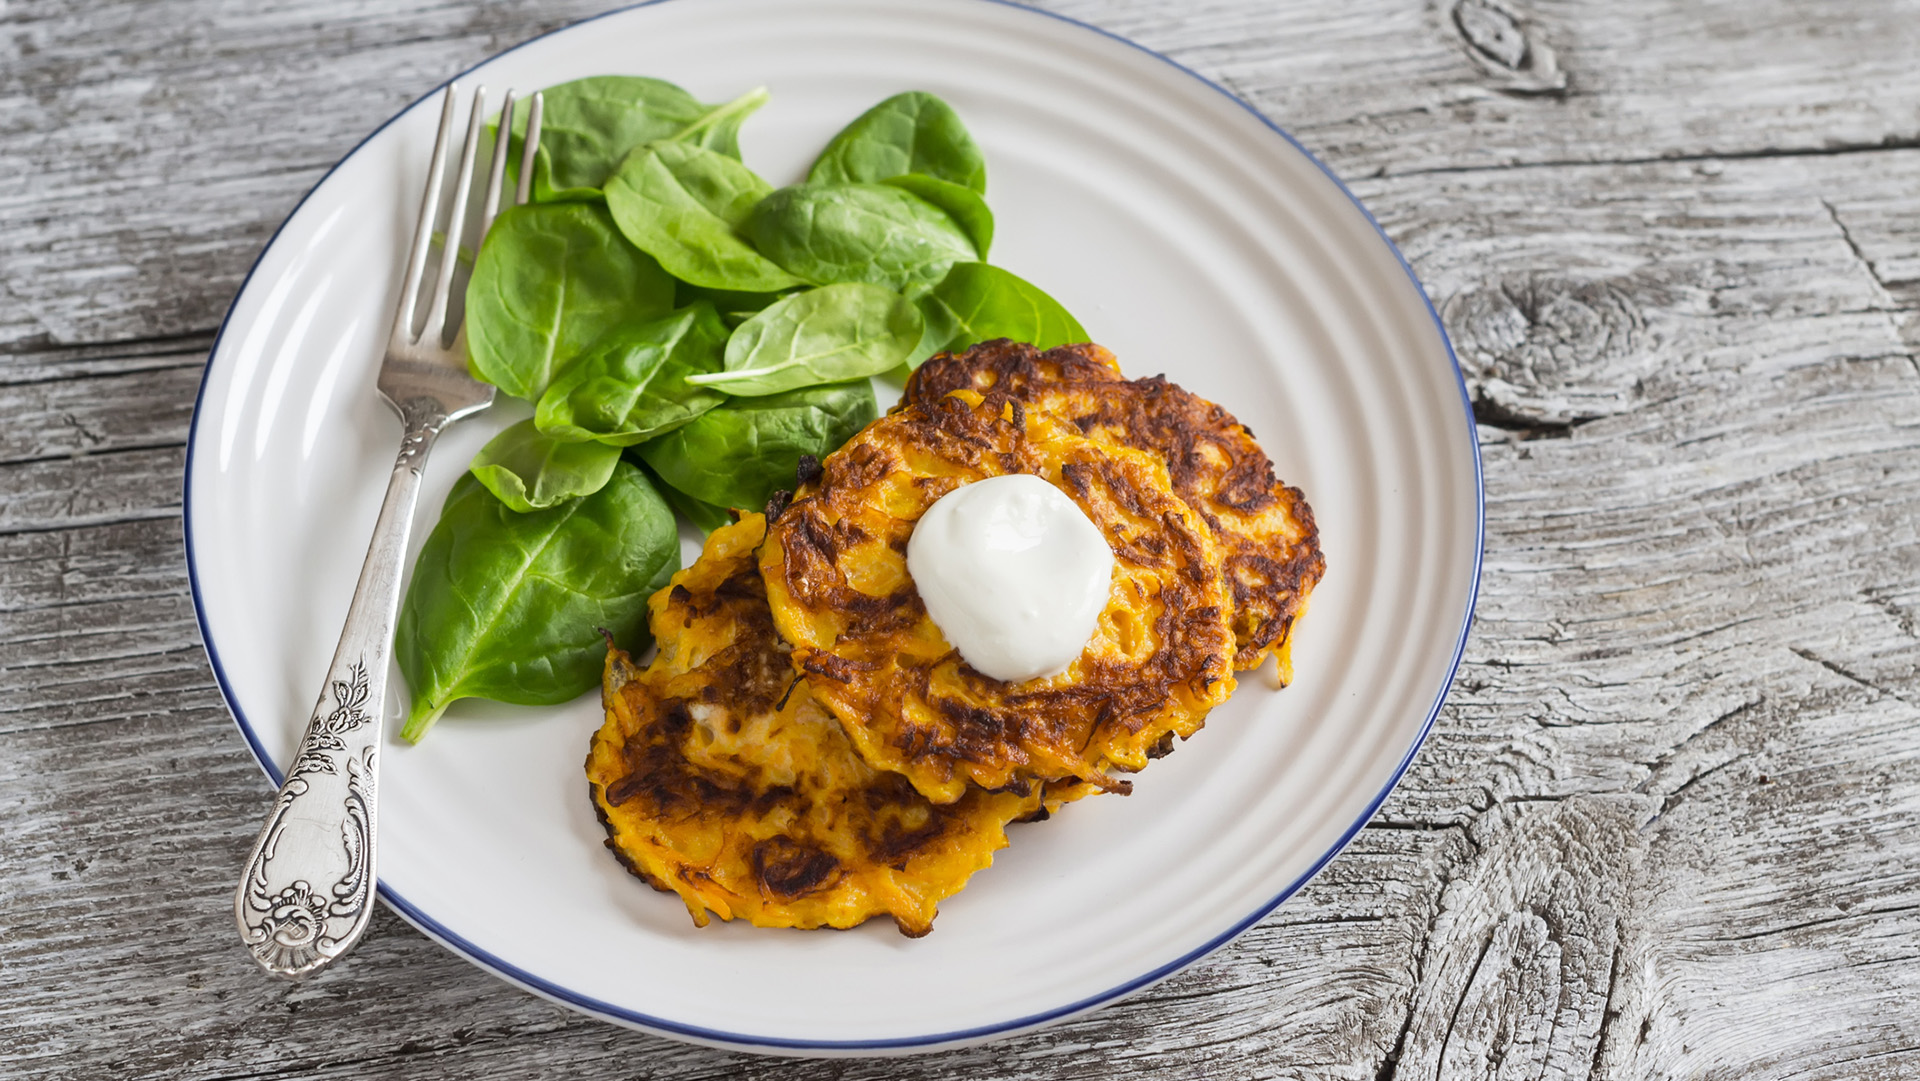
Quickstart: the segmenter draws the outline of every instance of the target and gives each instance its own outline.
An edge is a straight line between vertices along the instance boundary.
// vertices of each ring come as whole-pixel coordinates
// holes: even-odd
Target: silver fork
[[[351,949],[369,925],[375,889],[377,754],[383,731],[385,694],[405,551],[426,455],[443,427],[490,405],[495,389],[468,376],[464,328],[456,327],[452,345],[444,344],[449,305],[483,117],[485,89],[475,91],[430,308],[420,332],[413,332],[417,301],[431,246],[457,98],[449,84],[395,319],[377,387],[404,423],[401,446],[328,676],[291,767],[256,841],[234,898],[240,934],[255,959],[270,972],[292,978],[312,973]],[[481,212],[480,234],[483,238],[499,206],[514,98],[506,93]],[[539,134],[542,96],[532,98],[515,203],[526,203]]]

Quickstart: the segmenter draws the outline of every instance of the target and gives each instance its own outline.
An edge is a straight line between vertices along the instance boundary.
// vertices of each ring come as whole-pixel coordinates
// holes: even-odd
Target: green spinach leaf
[[[729,332],[711,304],[703,302],[648,323],[616,329],[595,343],[552,383],[537,405],[535,420],[541,432],[560,439],[592,440],[615,447],[637,444],[686,423],[725,401],[725,394],[692,385],[688,378],[720,370]]]
[[[887,184],[847,184],[793,186],[772,193],[752,209],[743,230],[765,256],[799,277],[817,283],[866,282],[911,295],[937,284],[954,262],[978,260],[979,254],[970,236],[950,214],[919,196]]]
[[[736,230],[772,188],[739,161],[714,151],[683,143],[655,143],[632,151],[605,185],[606,203],[621,232],[637,247],[656,258],[676,279],[705,288],[749,292],[772,292],[807,284],[757,252]]]
[[[670,509],[638,467],[620,462],[608,483],[594,494],[544,510],[520,514],[508,508],[468,473],[457,481],[417,561],[397,626],[395,654],[410,688],[411,704],[402,737],[416,743],[450,703],[467,696],[525,705],[558,704],[598,686],[605,649],[598,628],[605,628],[627,649],[647,645],[646,601],[680,565],[677,532]]]
[[[987,188],[984,157],[956,112],[945,102],[931,93],[915,91],[888,97],[855,120],[833,138],[810,169],[808,183],[878,182],[907,173],[921,173],[961,185],[983,194]]]
[[[653,141],[679,141],[701,146],[738,159],[737,133],[743,120],[768,100],[766,88],[757,88],[723,105],[704,104],[675,84],[652,78],[625,76],[597,76],[567,82],[544,90],[541,138],[534,169],[533,199],[538,202],[599,199],[602,186],[631,149]],[[509,183],[516,183],[530,100],[518,103],[510,130]]]
[[[674,283],[654,260],[625,242],[605,207],[571,203],[512,207],[499,214],[482,246],[467,290],[465,325],[472,374],[519,398],[537,400],[553,377],[587,345],[617,324],[661,315],[671,309]]]
[[[961,350],[979,342],[1006,337],[1042,348],[1089,340],[1087,333],[1065,308],[1036,286],[1003,269],[982,263],[955,263],[944,280],[918,302],[926,322],[927,332],[910,363],[915,367],[935,352]]]
[[[608,482],[619,459],[619,448],[590,442],[561,441],[538,430],[530,418],[504,429],[483,448],[469,466],[470,473],[507,506],[520,513],[549,508],[567,500],[595,493]]]
[[[676,307],[685,307],[703,301],[708,302],[723,315],[731,313],[753,313],[762,310],[788,294],[781,292],[748,292],[707,288],[676,281]]]
[[[676,295],[681,307],[705,300],[714,306],[727,327],[735,328],[791,292],[746,292],[711,289],[679,282]]]
[[[801,387],[868,377],[884,372],[905,361],[923,335],[923,319],[913,303],[883,287],[856,283],[823,286],[786,297],[743,322],[726,342],[724,370],[687,377],[688,383],[743,396],[771,395]]]
[[[714,530],[732,522],[733,518],[726,509],[693,498],[662,482],[657,485],[671,507],[703,533],[710,533]]]
[[[994,217],[984,198],[972,189],[923,174],[911,173],[885,179],[882,183],[908,191],[947,212],[969,237],[981,261],[987,257],[994,233]]]
[[[800,455],[826,456],[877,417],[878,412],[870,382],[863,380],[811,387],[770,396],[734,399],[687,425],[638,447],[639,456],[668,484],[688,496],[714,506],[759,511],[775,490],[793,490]]]

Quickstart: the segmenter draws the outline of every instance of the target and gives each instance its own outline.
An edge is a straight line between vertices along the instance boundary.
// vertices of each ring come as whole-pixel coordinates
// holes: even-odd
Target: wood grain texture
[[[1920,547],[1920,6],[1883,0],[1823,6],[1635,0],[1609,5],[1510,0],[1364,0],[1351,4],[1065,0],[1048,5],[1156,47],[1250,99],[1346,176],[1415,266],[1453,335],[1476,404],[1489,493],[1486,575],[1467,662],[1429,745],[1375,822],[1300,895],[1223,952],[1127,1002],[1041,1034],[913,1060],[802,1063],[702,1051],[591,1022],[496,982],[383,913],[352,964],[297,987],[268,982],[229,941],[227,891],[255,827],[265,785],[233,730],[199,649],[179,541],[180,473],[197,374],[220,314],[275,225],[327,166],[396,108],[485,54],[600,9],[591,3],[96,3],[12,0],[0,8],[0,560],[0,1075],[53,1078],[1113,1078],[1906,1078],[1920,1069]]]

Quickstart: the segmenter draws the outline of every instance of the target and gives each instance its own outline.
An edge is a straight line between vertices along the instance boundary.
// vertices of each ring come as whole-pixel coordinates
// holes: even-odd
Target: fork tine
[[[516,101],[514,92],[509,88],[504,95],[489,171],[482,210],[481,222],[476,251],[488,234],[498,209],[510,141],[510,126]]]
[[[531,183],[540,140],[544,98],[542,92],[536,92],[531,99],[528,122],[523,141],[523,152],[515,198],[515,205],[523,205],[529,201],[531,190]]]
[[[532,162],[539,146],[543,97],[537,91],[531,101],[529,123],[523,140],[526,147],[515,205],[524,205]],[[480,243],[484,243],[494,217],[503,182],[509,140],[501,139],[496,142],[490,171]],[[508,90],[501,111],[501,131],[507,132],[515,105],[515,94]],[[456,329],[452,348],[457,355],[465,355],[466,351],[464,318]]]
[[[445,322],[460,246],[484,106],[485,87],[475,89],[466,138],[455,183],[453,204],[447,227],[432,303],[419,340],[437,347],[443,341]]]
[[[392,333],[393,341],[411,343],[414,339],[412,331],[420,285],[429,253],[444,171],[446,150],[455,104],[455,87],[450,83],[443,96],[443,107],[438,133],[430,162],[428,178],[422,195],[420,212],[410,252],[401,294],[401,300]]]

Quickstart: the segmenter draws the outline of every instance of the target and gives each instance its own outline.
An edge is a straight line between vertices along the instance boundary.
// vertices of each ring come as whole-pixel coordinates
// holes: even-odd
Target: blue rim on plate
[[[497,976],[548,999],[609,1020],[702,1043],[783,1051],[846,1052],[905,1050],[956,1045],[1020,1033],[1109,1004],[1166,977],[1227,944],[1295,894],[1351,842],[1378,811],[1423,745],[1453,684],[1470,631],[1481,578],[1485,535],[1485,484],[1469,390],[1443,323],[1407,260],[1366,207],[1325,163],[1268,117],[1220,85],[1167,56],[1093,24],[1007,0],[977,0],[1072,24],[1151,56],[1203,84],[1251,114],[1310,161],[1352,202],[1397,260],[1423,302],[1451,362],[1467,419],[1476,495],[1474,555],[1465,611],[1445,678],[1412,745],[1363,812],[1313,865],[1281,892],[1216,937],[1183,956],[1100,993],[1057,1008],[1002,1023],[916,1037],[848,1041],[787,1039],[732,1033],[653,1017],[597,1000],[552,983],[502,960],[438,923],[384,883],[377,885],[380,898],[417,929]],[[230,305],[209,351],[209,364],[196,397],[183,481],[183,535],[196,621],[218,686],[250,751],[277,789],[283,778],[238,705],[204,616],[191,513],[193,464],[198,442],[201,407],[211,375],[211,361],[225,336],[233,310]],[[548,36],[627,11],[671,2],[667,0],[643,0],[549,31],[471,65],[404,107],[366,136],[310,188],[265,244],[234,295],[243,295],[261,261],[302,206],[344,162],[398,118],[479,67]]]

